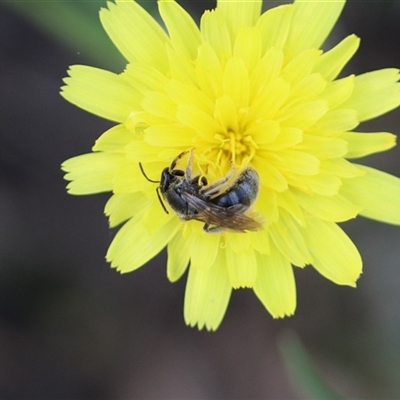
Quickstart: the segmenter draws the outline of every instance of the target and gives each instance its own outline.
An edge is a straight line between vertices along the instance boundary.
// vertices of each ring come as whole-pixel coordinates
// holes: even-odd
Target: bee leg
[[[190,182],[191,184],[195,185],[200,188],[201,187],[206,186],[208,183],[207,178],[204,176],[202,176],[198,175],[191,179]]]
[[[186,151],[185,153],[189,152],[189,156],[185,172],[185,178],[189,180],[191,179],[192,173],[193,154],[193,149],[189,150],[191,151]]]
[[[183,156],[189,152],[190,151],[184,151],[182,152],[176,157],[175,158],[172,162],[170,166],[169,171],[170,172],[174,169],[177,163]]]
[[[225,183],[229,180],[230,176],[225,176],[227,177],[222,178],[214,183],[205,187],[205,188],[201,190],[201,192],[204,196],[209,197],[210,197],[220,192],[220,190],[224,187]]]
[[[210,227],[210,224],[206,223],[205,224],[203,227],[203,230],[208,233],[216,233],[220,232],[224,230],[224,228],[220,226],[214,226]]]
[[[218,194],[220,191],[224,186],[226,182],[228,182],[235,172],[236,171],[232,168],[228,174],[224,177],[218,180],[217,181],[201,190],[201,193],[207,197],[211,197],[214,195]]]
[[[199,180],[199,184],[201,184],[201,186],[206,186],[208,183],[207,178],[205,176],[201,176],[201,178]]]

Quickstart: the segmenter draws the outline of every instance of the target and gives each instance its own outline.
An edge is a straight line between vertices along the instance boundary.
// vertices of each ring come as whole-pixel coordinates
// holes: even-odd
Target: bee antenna
[[[158,199],[164,211],[168,214],[169,214],[168,210],[167,210],[160,194],[160,187],[157,187],[156,192]],[[160,183],[160,181],[156,181],[149,178],[148,177],[144,171],[142,164],[139,161],[139,167],[143,175],[149,182],[156,183]]]
[[[155,183],[160,183],[160,181],[156,181],[149,178],[146,174],[140,161],[139,163],[139,167],[143,175],[146,179],[147,180],[150,182]]]
[[[170,214],[169,213],[166,207],[165,206],[164,201],[163,203],[159,190],[160,192],[160,188],[158,187],[156,191],[157,195],[158,198],[161,205],[163,209],[166,213],[166,214]]]

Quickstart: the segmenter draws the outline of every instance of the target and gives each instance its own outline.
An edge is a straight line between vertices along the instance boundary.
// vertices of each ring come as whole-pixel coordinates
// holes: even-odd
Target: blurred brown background
[[[66,159],[89,151],[97,137],[112,125],[69,104],[58,95],[69,64],[83,63],[120,71],[121,59],[99,58],[95,61],[91,50],[82,45],[73,50],[7,3],[0,3],[0,399],[292,399],[308,398],[291,384],[276,343],[288,329],[298,334],[323,378],[338,391],[350,398],[400,398],[400,228],[360,218],[342,226],[358,246],[364,260],[364,272],[356,290],[331,284],[310,267],[297,271],[298,307],[295,317],[274,321],[249,289],[234,292],[226,317],[216,333],[187,328],[183,320],[183,298],[186,276],[174,285],[168,282],[165,272],[166,256],[164,252],[146,266],[131,274],[121,275],[110,268],[103,258],[115,232],[110,230],[102,211],[108,195],[74,197],[66,194],[60,163]],[[400,3],[395,1],[349,1],[328,45],[333,45],[352,32],[362,38],[360,49],[347,68],[346,73],[359,73],[386,67],[400,67]],[[400,176],[400,147],[389,152],[370,157],[362,162]],[[391,131],[400,135],[400,109],[359,127],[360,131]],[[181,0],[182,4],[198,17],[205,8],[214,8],[215,2]],[[104,49],[112,47],[104,34]],[[106,4],[97,0],[95,9]],[[264,2],[269,7],[280,2]]]

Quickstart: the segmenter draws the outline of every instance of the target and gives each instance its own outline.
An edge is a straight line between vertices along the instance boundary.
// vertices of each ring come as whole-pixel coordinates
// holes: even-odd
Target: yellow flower
[[[101,23],[128,63],[124,73],[118,74],[87,66],[72,66],[61,95],[83,109],[118,123],[97,140],[91,153],[71,158],[63,164],[70,193],[78,195],[110,191],[112,195],[104,208],[112,227],[122,224],[108,251],[107,259],[120,273],[138,269],[167,246],[168,254],[167,277],[176,282],[189,267],[183,315],[187,324],[215,331],[226,312],[232,288],[251,288],[274,318],[293,314],[296,306],[296,292],[293,268],[311,265],[322,275],[337,284],[354,286],[362,270],[361,258],[354,244],[337,224],[360,215],[389,223],[400,224],[400,179],[349,160],[389,149],[395,145],[395,136],[387,132],[365,133],[353,131],[359,123],[387,112],[400,105],[399,70],[385,69],[354,76],[337,77],[359,46],[359,38],[349,35],[329,51],[323,52],[320,48],[341,13],[345,1],[298,1],[261,13],[262,0],[240,1],[218,0],[216,9],[203,13],[199,28],[188,13],[173,0],[159,0],[159,10],[167,32],[134,1],[121,0],[100,11]],[[232,167],[238,174],[246,167],[252,167],[260,176],[259,194],[248,215],[263,219],[263,229],[244,233],[227,230],[211,233],[203,231],[204,221],[182,221],[163,198],[169,213],[165,212],[157,195],[158,184],[149,182],[139,168],[139,162],[148,178],[158,182],[162,170],[184,151],[191,151],[194,171],[211,183],[227,175]],[[185,170],[189,158],[185,154],[177,163],[176,169]]]

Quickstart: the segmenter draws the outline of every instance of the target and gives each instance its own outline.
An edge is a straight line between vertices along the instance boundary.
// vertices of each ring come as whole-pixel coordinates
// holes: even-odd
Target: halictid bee
[[[178,162],[188,151],[182,152],[172,161],[171,165],[162,171],[160,181],[149,180],[140,162],[139,165],[142,173],[148,181],[160,184],[157,189],[157,194],[164,211],[168,213],[161,197],[165,200],[181,219],[186,221],[194,219],[205,223],[203,229],[207,232],[218,232],[226,229],[241,232],[258,230],[262,228],[261,223],[244,214],[254,202],[258,194],[259,188],[259,177],[256,171],[250,167],[243,170],[229,187],[227,183],[234,174],[233,169],[224,177],[209,185],[206,177],[199,175],[192,177],[192,171],[193,149],[189,155],[189,159],[185,171],[174,168]]]

